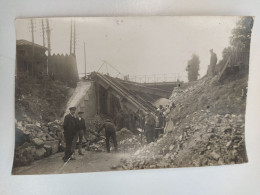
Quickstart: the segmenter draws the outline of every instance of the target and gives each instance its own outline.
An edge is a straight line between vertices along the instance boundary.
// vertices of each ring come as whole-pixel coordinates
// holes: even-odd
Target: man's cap
[[[78,114],[83,114],[84,112],[83,111],[79,111]]]
[[[69,110],[74,110],[75,112],[76,108],[77,107],[70,107]]]

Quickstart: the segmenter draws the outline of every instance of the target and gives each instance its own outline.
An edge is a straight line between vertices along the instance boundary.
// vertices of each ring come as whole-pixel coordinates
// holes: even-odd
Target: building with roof
[[[25,74],[35,76],[46,73],[47,71],[47,59],[46,52],[48,48],[35,43],[33,43],[29,41],[21,39],[16,41],[16,73],[17,77],[20,74]]]

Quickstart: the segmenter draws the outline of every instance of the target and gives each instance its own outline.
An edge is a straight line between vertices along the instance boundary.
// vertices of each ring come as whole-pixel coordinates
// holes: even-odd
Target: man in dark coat
[[[72,142],[74,137],[76,133],[77,127],[77,123],[75,115],[76,107],[69,107],[70,113],[65,116],[64,121],[63,127],[64,129],[64,134],[66,146],[65,151],[65,157],[64,155],[63,159],[65,163],[72,155],[73,154],[72,149]],[[73,158],[71,158],[71,160],[76,160]]]
[[[146,117],[145,122],[145,132],[147,143],[150,143],[154,141],[155,131],[155,120],[151,112],[149,112]]]
[[[76,118],[77,122],[77,131],[74,137],[72,145],[72,152],[74,153],[76,146],[77,140],[79,139],[78,153],[83,156],[82,147],[82,140],[84,135],[86,135],[86,130],[85,121],[82,116],[83,116],[84,112],[80,111],[79,113],[78,111],[78,118]]]
[[[104,129],[105,129],[106,143],[107,152],[109,153],[110,151],[110,143],[109,145],[110,138],[111,136],[115,149],[115,151],[117,151],[117,147],[116,132],[116,128],[113,122],[109,119],[105,120],[105,121],[103,125],[102,125],[98,131],[98,133]]]

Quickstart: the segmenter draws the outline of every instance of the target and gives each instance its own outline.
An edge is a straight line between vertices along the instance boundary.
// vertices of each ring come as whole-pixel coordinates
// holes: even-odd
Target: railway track
[[[127,89],[124,85],[117,81],[116,80],[116,79],[106,75],[104,75],[100,73],[95,72],[94,75],[94,79],[96,76],[96,79],[100,79],[107,84],[121,96],[123,97],[136,108],[142,110],[146,112],[153,112],[153,114],[156,110],[156,107],[152,105],[152,103],[144,99],[139,95]]]

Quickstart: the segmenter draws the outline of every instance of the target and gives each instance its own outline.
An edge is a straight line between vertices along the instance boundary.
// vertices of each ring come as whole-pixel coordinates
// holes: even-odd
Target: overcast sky
[[[197,54],[200,59],[200,76],[205,75],[210,59],[209,49],[213,49],[216,53],[219,61],[223,48],[229,45],[229,39],[231,32],[240,17],[173,17],[165,16],[163,17],[107,17],[85,18],[76,18],[77,48],[76,53],[79,73],[84,72],[84,41],[86,44],[86,56],[87,72],[96,71],[100,67],[104,60],[111,64],[123,74],[132,76],[137,75],[147,75],[177,73],[181,74],[181,79],[186,80],[187,74],[185,70],[188,61],[193,53]],[[51,43],[52,53],[69,54],[70,44],[70,18],[49,18],[51,30]],[[29,31],[29,19],[20,19],[16,21],[17,39],[25,39],[31,41],[31,34]],[[34,19],[36,27],[35,38],[35,42],[42,45],[43,43],[41,35],[41,19]],[[111,68],[107,68],[111,75],[116,74]],[[107,71],[104,65],[102,72]]]

